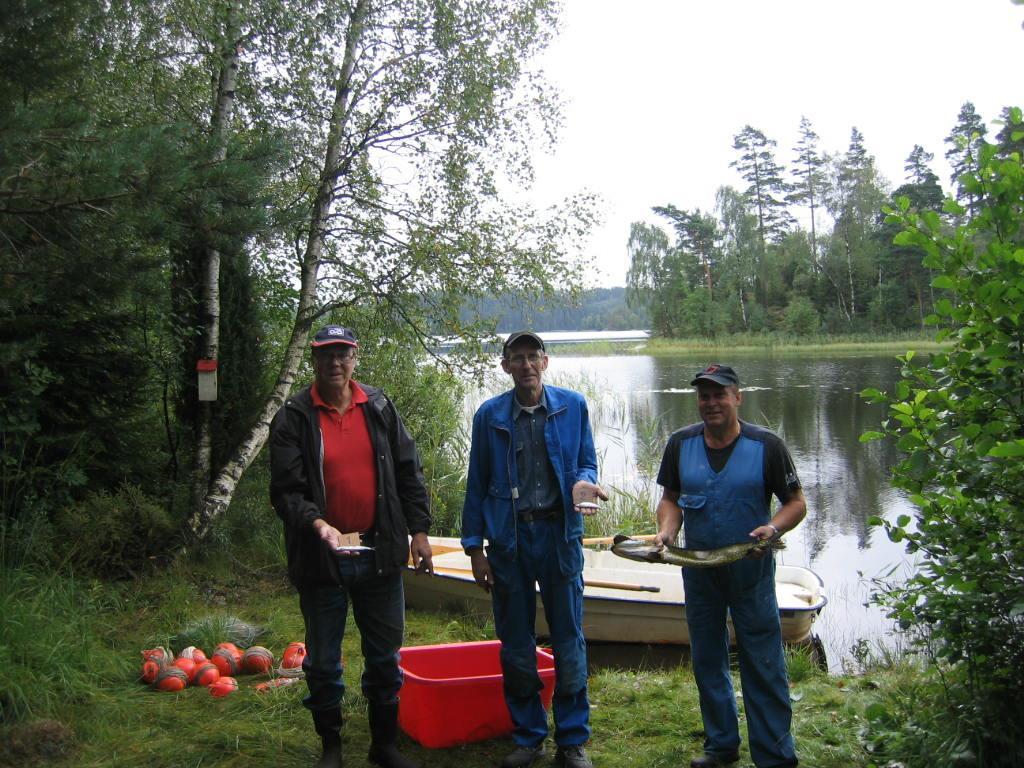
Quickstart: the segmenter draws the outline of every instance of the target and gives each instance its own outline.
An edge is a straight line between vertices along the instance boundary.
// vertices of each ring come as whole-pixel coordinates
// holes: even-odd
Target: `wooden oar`
[[[660,587],[655,586],[641,585],[623,582],[604,581],[584,579],[584,585],[587,586],[631,591],[660,592]],[[448,571],[462,573],[472,573],[471,569],[446,566],[442,567],[435,567],[435,572],[441,572]]]
[[[639,585],[621,582],[614,582],[584,579],[584,585],[594,587],[636,591],[640,591],[658,593],[661,587],[645,585]]]
[[[582,544],[586,546],[595,545],[610,544],[614,543],[614,536],[606,536],[608,537],[584,538],[582,540]],[[639,535],[631,537],[632,539],[642,541],[652,541],[656,536],[656,534],[649,534],[645,535]]]

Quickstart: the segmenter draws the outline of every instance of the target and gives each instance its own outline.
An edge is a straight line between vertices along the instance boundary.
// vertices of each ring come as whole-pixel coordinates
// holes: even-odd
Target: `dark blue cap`
[[[354,332],[348,328],[336,325],[327,325],[316,332],[311,343],[312,348],[317,348],[334,344],[343,344],[355,347],[359,347]]]
[[[690,383],[692,387],[703,381],[709,381],[724,386],[739,386],[739,381],[738,376],[732,367],[718,364],[712,364],[697,373],[694,379]]]

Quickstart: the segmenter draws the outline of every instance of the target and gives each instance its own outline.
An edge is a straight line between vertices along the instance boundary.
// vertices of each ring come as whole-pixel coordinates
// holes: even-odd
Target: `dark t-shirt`
[[[741,422],[744,436],[761,441],[764,445],[765,502],[775,495],[783,505],[788,501],[791,493],[801,487],[793,460],[784,442],[775,434],[763,428]],[[676,431],[670,437],[663,456],[656,483],[669,490],[680,491],[679,458],[681,441],[698,436],[703,440],[703,424],[695,424]],[[725,467],[736,443],[734,440],[729,446],[719,449],[705,448],[711,468],[717,473]]]

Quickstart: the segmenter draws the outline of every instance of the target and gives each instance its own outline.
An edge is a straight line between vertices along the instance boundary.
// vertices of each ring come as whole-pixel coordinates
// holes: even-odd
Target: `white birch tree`
[[[290,172],[280,180],[279,200],[291,199],[276,212],[277,229],[263,237],[260,252],[263,268],[296,285],[295,318],[272,389],[253,426],[223,466],[214,469],[208,491],[189,516],[188,533],[193,540],[202,539],[229,504],[240,477],[264,444],[271,419],[294,385],[312,325],[327,314],[370,303],[393,318],[397,337],[428,347],[436,330],[471,333],[480,327],[458,322],[457,310],[466,296],[520,289],[543,290],[580,268],[570,249],[585,231],[592,215],[585,199],[544,214],[505,202],[500,193],[506,178],[518,183],[530,181],[530,144],[551,140],[559,116],[550,91],[527,63],[547,42],[553,30],[555,6],[542,0],[422,3],[359,1],[351,3],[283,4],[287,16],[253,12],[239,78],[251,91],[251,101],[239,99],[238,123],[285,132],[293,148]]]

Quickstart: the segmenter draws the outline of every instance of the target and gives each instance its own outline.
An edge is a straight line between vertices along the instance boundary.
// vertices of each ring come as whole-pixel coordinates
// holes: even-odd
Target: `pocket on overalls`
[[[685,547],[697,549],[709,548],[709,543],[715,539],[713,522],[705,512],[707,496],[699,494],[681,494],[678,503],[683,511],[683,542]]]

